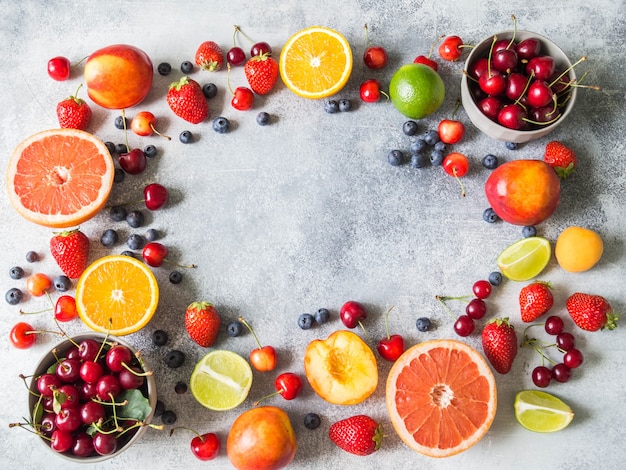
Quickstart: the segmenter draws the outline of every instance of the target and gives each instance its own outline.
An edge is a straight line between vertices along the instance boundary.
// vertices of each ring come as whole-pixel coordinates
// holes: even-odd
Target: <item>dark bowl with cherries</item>
[[[517,30],[500,32],[487,38],[475,46],[467,58],[461,84],[462,104],[472,123],[481,131],[493,139],[507,142],[522,143],[543,137],[560,125],[572,110],[576,100],[577,89],[576,76],[572,63],[564,52],[553,42],[537,33]]]
[[[133,445],[148,429],[155,410],[157,398],[155,381],[150,370],[135,349],[128,343],[118,338],[98,333],[87,333],[68,338],[57,345],[43,357],[37,366],[31,380],[29,398],[29,412],[33,429],[43,444],[55,454],[70,461],[84,463],[96,463],[115,457]]]

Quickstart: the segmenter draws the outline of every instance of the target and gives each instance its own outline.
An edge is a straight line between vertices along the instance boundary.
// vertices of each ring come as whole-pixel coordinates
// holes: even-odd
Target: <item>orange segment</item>
[[[386,400],[390,419],[399,436],[411,449],[431,457],[447,457],[463,451],[477,443],[490,428],[496,413],[497,399],[495,379],[491,370],[479,352],[464,343],[454,340],[432,340],[414,346],[406,351],[392,366],[386,384]]]
[[[18,213],[28,220],[47,227],[64,228],[78,225],[94,216],[105,205],[113,184],[114,166],[112,158],[103,142],[88,132],[75,129],[54,129],[37,133],[26,139],[14,150],[9,163],[6,180],[9,198]]]
[[[159,289],[155,276],[144,263],[130,256],[122,255],[110,255],[98,259],[89,266],[80,277],[76,286],[76,303],[79,316],[88,327],[99,332],[109,332],[113,335],[122,336],[135,332],[144,327],[151,319],[158,305]]]
[[[287,87],[299,96],[312,99],[320,99],[334,94],[341,90],[348,80],[352,69],[352,54],[350,46],[345,37],[338,32],[328,28],[317,26],[313,26],[302,30],[293,35],[286,43],[281,51],[279,62],[281,78]]]

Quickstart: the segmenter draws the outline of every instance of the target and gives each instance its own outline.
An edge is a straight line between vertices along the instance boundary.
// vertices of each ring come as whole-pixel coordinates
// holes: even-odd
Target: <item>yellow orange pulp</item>
[[[7,171],[6,184],[10,201],[20,215],[37,224],[54,228],[64,228],[76,226],[90,219],[103,208],[111,191],[114,175],[114,166],[112,158],[103,142],[90,133],[75,129],[53,129],[37,133],[26,139],[16,147],[10,159]]]
[[[480,353],[465,343],[455,340],[431,340],[416,345],[407,350],[394,364],[389,373],[386,385],[386,401],[390,419],[398,435],[411,449],[431,457],[445,457],[457,454],[468,449],[479,441],[489,429],[495,416],[497,404],[496,382],[491,370]]]

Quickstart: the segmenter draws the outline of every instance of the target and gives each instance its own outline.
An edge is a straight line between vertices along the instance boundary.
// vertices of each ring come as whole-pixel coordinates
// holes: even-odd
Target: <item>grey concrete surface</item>
[[[4,168],[15,145],[35,132],[57,126],[55,103],[72,93],[81,81],[80,66],[69,82],[55,82],[46,75],[46,60],[58,54],[77,60],[106,45],[125,42],[143,48],[155,62],[169,61],[175,69],[169,77],[155,76],[153,90],[142,104],[127,111],[129,116],[146,109],[158,116],[161,129],[174,138],[128,136],[134,145],[156,144],[160,152],[144,173],[113,187],[112,202],[135,199],[147,182],[158,181],[170,189],[171,201],[165,209],[148,215],[146,227],[134,230],[101,214],[81,226],[92,242],[91,259],[126,249],[123,242],[109,251],[99,244],[100,233],[112,226],[122,237],[156,227],[175,260],[197,264],[176,287],[168,282],[169,267],[155,269],[162,293],[157,315],[145,329],[127,337],[155,369],[160,398],[178,415],[177,425],[219,433],[224,446],[218,460],[203,464],[189,453],[189,433],[150,430],[132,449],[102,466],[110,469],[147,468],[231,468],[224,449],[228,430],[236,416],[273,388],[274,373],[256,374],[250,396],[240,408],[224,413],[209,412],[196,403],[191,394],[176,395],[174,384],[188,379],[194,364],[206,351],[191,342],[183,326],[183,310],[192,300],[214,301],[226,322],[242,315],[251,321],[262,342],[276,346],[280,356],[277,371],[303,372],[304,345],[343,327],[336,312],[347,299],[364,302],[370,312],[366,324],[371,346],[384,334],[384,312],[394,304],[389,327],[404,334],[408,346],[432,338],[455,338],[450,317],[435,300],[435,294],[468,295],[473,282],[495,269],[499,251],[521,237],[521,228],[501,223],[490,225],[481,220],[487,204],[483,186],[489,173],[479,162],[489,152],[504,160],[541,157],[546,143],[554,137],[573,147],[579,158],[578,172],[563,184],[561,203],[555,215],[538,227],[539,234],[554,242],[563,228],[576,224],[597,230],[606,242],[603,258],[593,270],[580,274],[564,273],[553,259],[540,277],[554,284],[555,312],[564,316],[586,358],[568,384],[553,385],[547,390],[568,402],[577,414],[570,428],[552,435],[533,434],[517,424],[512,407],[516,391],[533,387],[529,373],[541,358],[529,348],[520,350],[511,374],[497,376],[499,408],[493,425],[480,444],[452,458],[436,460],[412,452],[400,441],[387,418],[384,383],[391,364],[379,360],[379,389],[363,404],[343,408],[325,403],[306,384],[301,397],[293,401],[272,400],[290,414],[299,443],[292,468],[425,468],[622,469],[622,428],[626,419],[624,325],[613,332],[584,333],[574,327],[563,306],[568,295],[578,290],[605,296],[617,311],[624,311],[625,168],[625,1],[588,2],[407,0],[380,2],[365,0],[303,2],[169,1],[92,2],[0,0],[1,77],[0,163]],[[519,28],[534,31],[555,40],[572,60],[588,55],[579,72],[589,71],[587,83],[602,86],[602,92],[580,89],[575,110],[553,134],[512,151],[476,131],[461,108],[456,115],[468,126],[465,139],[453,148],[469,156],[472,168],[464,180],[468,196],[461,198],[458,183],[439,168],[390,167],[385,158],[390,148],[408,149],[409,139],[401,133],[404,119],[389,102],[359,103],[358,86],[365,78],[379,78],[385,90],[394,69],[427,52],[438,35],[457,34],[471,45],[496,32],[511,29],[511,14],[516,15]],[[351,79],[338,96],[352,99],[356,109],[348,113],[325,114],[322,103],[300,99],[279,83],[273,92],[257,100],[253,112],[238,112],[230,107],[226,71],[192,73],[200,83],[215,82],[221,91],[210,103],[211,118],[222,115],[232,120],[235,130],[222,136],[212,131],[211,120],[190,126],[171,113],[163,99],[183,60],[192,60],[197,44],[210,39],[229,49],[235,23],[255,40],[267,40],[277,53],[291,33],[316,23],[340,30],[352,45],[355,60]],[[43,336],[31,350],[15,350],[7,340],[8,331],[20,319],[19,308],[34,311],[47,305],[46,299],[28,299],[17,308],[4,304],[0,320],[3,404],[0,410],[0,460],[2,468],[81,468],[52,455],[32,434],[7,426],[27,415],[27,393],[17,374],[30,374],[39,358],[57,342],[54,336]],[[52,274],[59,272],[47,249],[51,231],[25,221],[12,209],[4,192],[0,205],[1,270],[4,274],[15,264]],[[331,444],[326,433],[331,422],[362,412],[381,420],[387,435],[381,451],[364,459],[350,455]],[[463,63],[438,62],[448,91],[440,111],[419,122],[420,133],[435,127],[442,118],[450,116],[458,97]],[[523,283],[504,282],[488,301],[488,317],[509,316],[520,334],[523,329],[516,298]],[[385,46],[391,58],[384,71],[368,71],[360,60],[365,46],[364,23],[369,23],[371,40]],[[116,113],[91,104],[94,113],[90,130],[103,139],[122,143],[123,136],[113,125]],[[297,316],[321,307],[330,308],[333,321],[305,332],[297,328]],[[255,345],[250,335],[232,339],[223,330],[216,346],[247,354]],[[183,367],[173,372],[162,361],[168,348],[179,348],[188,355]],[[302,419],[311,410],[322,415],[322,426],[314,432],[303,428]],[[167,347],[155,348],[149,338],[155,329],[165,329],[171,337]],[[436,327],[426,334],[416,331],[415,319],[430,316]],[[263,109],[274,117],[271,126],[257,126],[254,115]],[[49,314],[28,318],[39,328],[54,328]],[[189,128],[198,138],[190,146],[179,143],[178,134]],[[23,257],[31,249],[45,255],[38,264],[28,265]],[[232,86],[246,85],[242,69],[232,69]],[[86,330],[79,321],[65,326],[70,334]],[[3,291],[20,284],[2,275]],[[461,340],[480,349],[479,334]],[[458,314],[463,304],[452,304]]]

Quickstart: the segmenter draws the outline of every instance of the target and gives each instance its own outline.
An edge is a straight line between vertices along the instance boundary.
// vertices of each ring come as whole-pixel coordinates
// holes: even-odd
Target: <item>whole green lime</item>
[[[389,89],[390,98],[397,110],[407,117],[413,119],[421,119],[435,112],[442,104],[445,94],[445,87],[443,81],[438,73],[428,66],[420,63],[411,63],[402,66],[395,72],[390,82]]]

